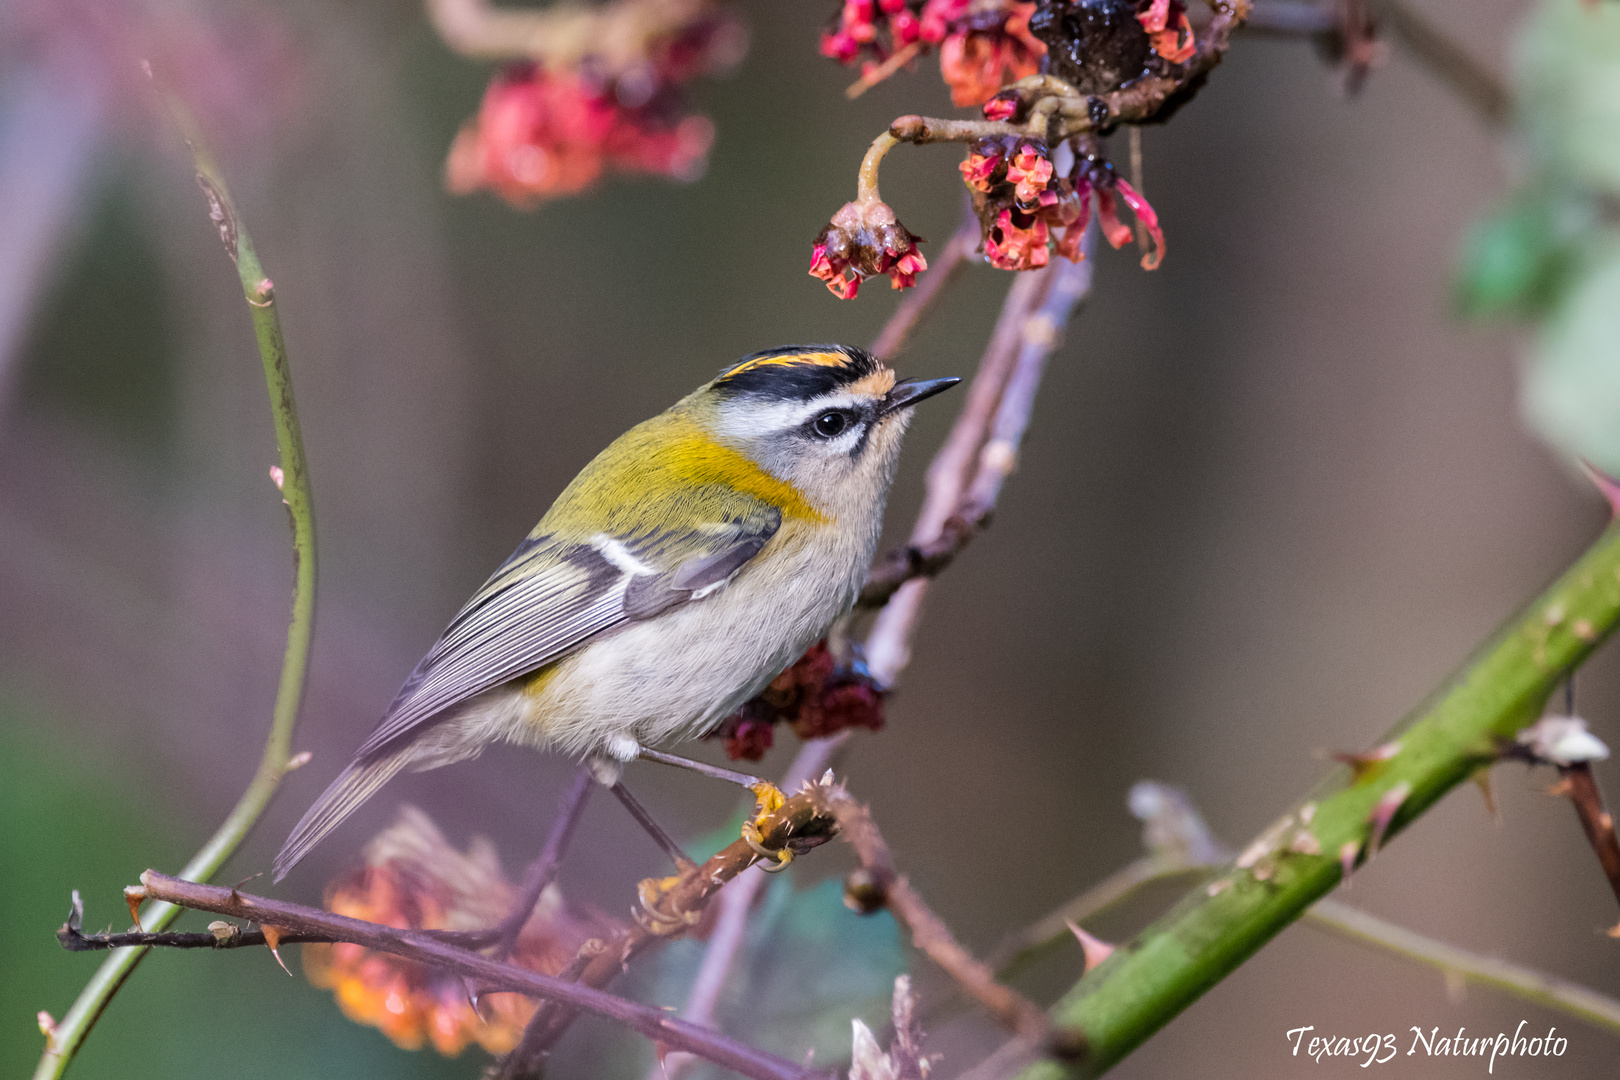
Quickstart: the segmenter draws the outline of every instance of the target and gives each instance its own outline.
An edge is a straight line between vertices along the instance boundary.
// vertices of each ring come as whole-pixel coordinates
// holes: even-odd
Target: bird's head
[[[788,346],[755,354],[730,366],[694,396],[713,438],[747,455],[768,472],[803,492],[814,505],[834,510],[867,506],[886,495],[912,406],[960,381],[956,378],[897,381],[894,372],[864,350],[848,345]]]

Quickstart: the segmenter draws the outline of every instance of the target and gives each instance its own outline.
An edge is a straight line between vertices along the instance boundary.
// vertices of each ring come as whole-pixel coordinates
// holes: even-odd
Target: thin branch
[[[720,893],[716,918],[704,955],[681,1015],[688,1022],[707,1027],[713,1026],[716,1006],[733,964],[744,945],[747,921],[755,899],[769,878],[763,870],[753,868],[744,872],[727,888]],[[808,740],[800,748],[779,786],[783,791],[795,791],[835,765],[854,733],[850,728],[827,738]],[[696,1059],[689,1055],[674,1053],[668,1055],[649,1072],[647,1080],[678,1080]]]
[[[230,889],[193,883],[147,870],[141,881],[149,896],[184,907],[246,919],[285,930],[284,942],[296,935],[315,936],[352,943],[461,975],[487,990],[516,992],[596,1013],[624,1025],[664,1045],[689,1051],[755,1080],[804,1080],[813,1073],[801,1066],[702,1028],[673,1018],[660,1009],[639,1004],[578,983],[533,972],[471,952],[424,933],[372,923]]]
[[[662,881],[642,881],[637,924],[619,933],[602,947],[581,952],[575,976],[584,986],[601,988],[610,984],[635,957],[696,925],[713,894],[764,857],[744,840],[738,839],[699,866]],[[837,826],[825,806],[824,787],[812,782],[759,824],[763,847],[769,850],[787,848],[797,853],[830,840]],[[572,1023],[579,1009],[561,999],[544,1001],[532,1017],[517,1048],[500,1063],[495,1075],[505,1080],[536,1075],[552,1047]]]
[[[608,72],[617,74],[644,62],[652,42],[674,35],[717,6],[713,0],[617,0],[597,6],[561,3],[542,8],[498,7],[485,0],[426,0],[427,14],[444,43],[455,52],[474,59],[501,61],[528,59],[556,69],[575,68],[586,56],[604,65]]]
[[[1446,86],[1490,127],[1504,127],[1511,115],[1511,96],[1501,77],[1441,29],[1402,0],[1369,0],[1376,27],[1388,29],[1389,37]],[[1273,36],[1326,38],[1331,42],[1349,37],[1344,21],[1345,6],[1335,3],[1297,2],[1290,0],[1258,0],[1243,28],[1247,32]]]
[[[1523,999],[1585,1020],[1612,1033],[1620,1034],[1620,1002],[1558,977],[1498,959],[1480,956],[1445,944],[1332,899],[1319,900],[1305,915],[1306,921],[1340,935],[1439,969],[1449,976],[1497,989]]]
[[[1616,897],[1620,901],[1620,843],[1617,839],[1614,821],[1606,806],[1589,762],[1580,762],[1559,768],[1561,778],[1559,789],[1570,799],[1588,839]]]
[[[948,565],[993,516],[1002,484],[1014,467],[1045,366],[1075,306],[1090,290],[1090,258],[1077,264],[1059,259],[1044,269],[1019,275],[1010,289],[995,330],[952,432],[928,469],[926,497],[908,546],[883,557],[870,571],[858,605],[866,608],[881,606],[866,644],[867,663],[879,685],[891,685],[909,660],[910,642],[928,586],[928,579]],[[1087,233],[1086,250],[1091,250],[1093,234]]]
[[[897,874],[890,850],[867,809],[839,788],[828,794],[827,805],[839,824],[840,835],[854,847],[868,879],[863,901],[874,909],[885,906],[912,935],[913,943],[1007,1028],[1027,1037],[1038,1038],[1047,1030],[1042,1011],[1020,993],[997,980],[993,971],[961,945],[943,922],[902,875]]]
[[[1394,40],[1408,51],[1464,101],[1488,124],[1494,127],[1503,127],[1511,116],[1511,96],[1500,78],[1459,44],[1402,0],[1374,0],[1373,9],[1380,22],[1388,27]]]
[[[294,581],[292,608],[269,734],[255,774],[230,814],[180,872],[185,880],[206,881],[231,857],[262,813],[286,773],[304,762],[291,755],[291,739],[305,685],[314,615],[316,572],[314,519],[308,471],[289,367],[272,285],[259,262],[252,240],[236,209],[223,176],[188,109],[173,94],[159,86],[158,93],[191,152],[199,184],[207,199],[210,217],[236,267],[252,319],[269,395],[279,451],[279,466],[271,472],[288,509],[293,541]],[[99,1016],[148,951],[143,947],[115,953],[104,962],[51,1033],[34,1074],[35,1080],[54,1080],[64,1072]],[[141,927],[161,931],[178,916],[180,908],[158,903],[140,913]]]

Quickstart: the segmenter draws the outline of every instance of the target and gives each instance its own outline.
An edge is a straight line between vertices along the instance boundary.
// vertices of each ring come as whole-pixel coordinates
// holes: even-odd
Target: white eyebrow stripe
[[[772,402],[753,402],[728,410],[723,410],[719,433],[739,437],[755,437],[772,432],[791,430],[801,425],[812,417],[828,409],[841,408],[859,410],[873,402],[871,397],[843,392],[835,392],[822,395],[807,402],[780,401]]]

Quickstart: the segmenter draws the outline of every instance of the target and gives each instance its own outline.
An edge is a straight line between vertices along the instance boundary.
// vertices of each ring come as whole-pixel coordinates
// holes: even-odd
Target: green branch
[[[1066,1061],[1039,1059],[1020,1072],[1021,1080],[1100,1076],[1339,884],[1345,869],[1363,861],[1456,785],[1497,760],[1500,749],[1539,714],[1546,698],[1620,621],[1620,529],[1610,527],[1592,548],[1543,594],[1496,633],[1455,675],[1386,737],[1378,751],[1355,769],[1338,768],[1304,801],[1262,833],[1239,857],[1212,874],[1166,915],[1084,977],[1052,1009],[1053,1024],[1084,1036],[1085,1053]]]
[[[180,873],[185,880],[204,882],[213,876],[237,849],[265,808],[284,775],[297,765],[290,758],[291,737],[304,687],[313,625],[316,569],[313,513],[307,467],[284,344],[270,280],[265,276],[248,233],[242,225],[222,174],[202,139],[193,117],[172,94],[159,91],[194,158],[198,181],[208,200],[210,216],[237,268],[253,322],[272,407],[280,458],[277,480],[289,512],[293,540],[295,579],[291,618],[269,735],[256,773],[231,813]],[[112,998],[148,951],[147,946],[116,950],[97,971],[68,1012],[47,1037],[47,1047],[34,1073],[34,1080],[53,1080],[61,1075]],[[140,926],[149,931],[165,929],[182,910],[171,904],[155,903],[141,911]]]

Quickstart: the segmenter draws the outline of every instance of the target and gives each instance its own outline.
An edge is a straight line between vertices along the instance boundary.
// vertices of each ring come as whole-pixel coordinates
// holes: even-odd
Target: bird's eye
[[[847,429],[850,419],[847,413],[839,410],[829,410],[816,417],[812,423],[812,429],[817,436],[827,439],[835,438]]]

